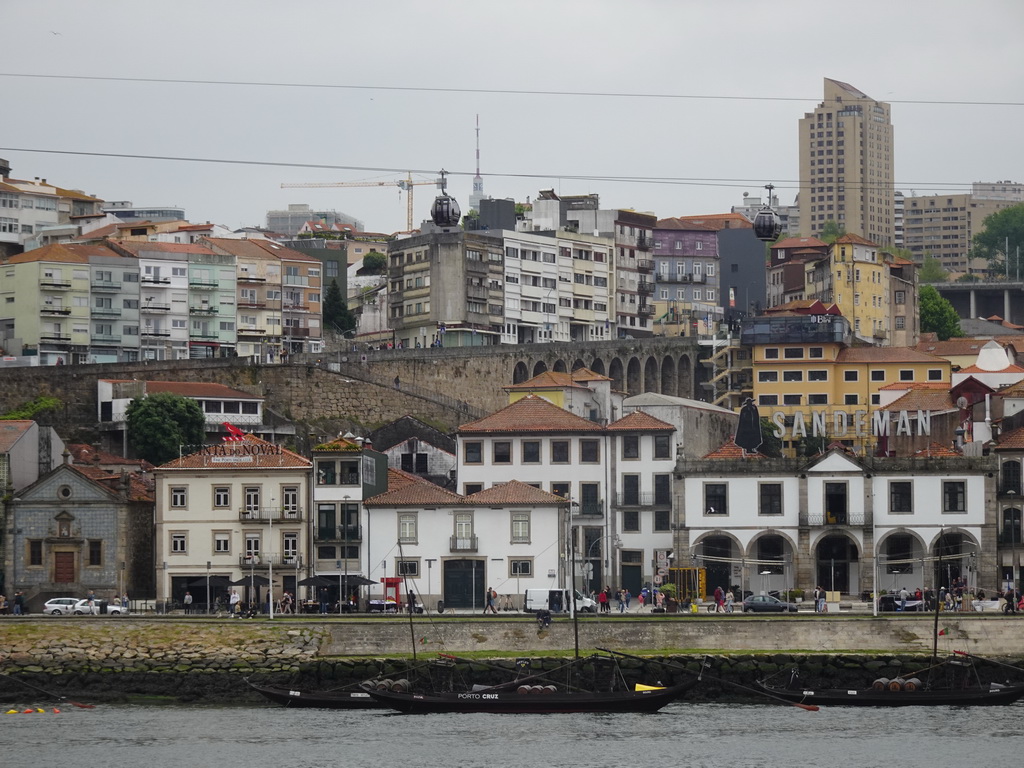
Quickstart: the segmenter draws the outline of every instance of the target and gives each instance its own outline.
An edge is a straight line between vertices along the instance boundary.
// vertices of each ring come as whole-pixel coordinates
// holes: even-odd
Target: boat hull
[[[407,714],[443,713],[472,713],[537,714],[597,712],[604,713],[655,712],[682,696],[697,684],[697,679],[679,685],[649,690],[613,692],[557,692],[537,694],[503,690],[474,692],[408,693],[375,690],[368,693],[381,704]]]
[[[380,709],[385,707],[363,690],[315,692],[311,692],[272,686],[258,686],[249,682],[249,686],[271,701],[289,707],[340,709]]]
[[[1011,704],[1024,697],[1024,685],[937,690],[898,691],[878,690],[872,689],[781,689],[759,683],[757,688],[773,697],[794,703],[823,706],[859,706],[882,707],[925,706],[991,706]]]

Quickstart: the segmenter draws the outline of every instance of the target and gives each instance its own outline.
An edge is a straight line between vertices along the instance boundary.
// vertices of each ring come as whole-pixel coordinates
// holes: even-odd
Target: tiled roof
[[[136,255],[153,252],[162,253],[209,255],[214,253],[210,248],[196,243],[172,243],[144,241],[115,240],[116,245]]]
[[[1008,450],[1024,450],[1024,427],[1020,427],[1004,434],[1000,435],[997,442],[997,450],[1003,449]]]
[[[607,429],[611,431],[674,431],[674,426],[668,423],[656,418],[645,412],[641,411],[634,411],[608,425]]]
[[[564,498],[519,481],[513,480],[508,482],[488,488],[468,496],[464,500],[466,504],[489,505],[542,504],[554,505],[566,503]]]
[[[917,351],[939,356],[962,356],[967,355],[976,356],[988,339],[957,338],[944,341],[921,341],[914,347]]]
[[[948,364],[947,360],[934,355],[920,352],[915,349],[906,347],[851,347],[840,350],[837,356],[837,363],[871,363],[904,362],[940,363]]]
[[[877,244],[858,235],[850,233],[847,233],[838,238],[834,242],[837,244],[847,244],[864,245],[877,247]]]
[[[464,497],[440,487],[419,477],[395,468],[389,468],[387,478],[388,490],[382,493],[364,500],[363,505],[368,507],[409,505],[426,506],[444,506],[461,505],[465,503]]]
[[[41,262],[88,263],[87,253],[79,249],[87,246],[58,244],[51,244],[12,256],[3,263],[8,264],[35,263]]]
[[[944,411],[955,410],[956,407],[948,390],[913,389],[879,410],[894,412],[903,411]]]
[[[1001,374],[1012,373],[1024,373],[1024,368],[1011,363],[1009,366],[1000,370],[994,371],[981,368],[976,365],[967,366],[960,369],[958,373],[977,373],[986,374],[997,373]]]
[[[750,229],[754,226],[751,221],[741,214],[737,213],[723,213],[719,214],[700,215],[676,217],[676,220],[685,224],[702,223],[711,224],[717,230],[728,228],[745,228]]]
[[[288,261],[309,262],[319,264],[319,260],[311,256],[269,240],[261,239],[206,238],[206,241],[238,257],[258,255],[264,258],[271,257]]]
[[[704,456],[703,459],[740,459],[744,458],[751,459],[761,459],[768,458],[759,452],[751,454],[747,453],[734,443],[734,436],[730,436],[728,440],[720,447]]]
[[[551,371],[545,371],[530,379],[519,384],[508,385],[504,388],[509,391],[518,390],[529,390],[547,388],[578,388],[587,389],[584,385],[576,382],[571,374],[565,372]]]
[[[1013,398],[1024,397],[1024,380],[1022,380],[999,390],[998,393],[1000,397],[1011,397]]]
[[[722,227],[715,223],[706,223],[693,221],[677,218],[665,218],[657,221],[654,229],[678,230],[701,231],[719,231]]]
[[[934,458],[959,458],[963,455],[960,452],[938,442],[933,442],[927,447],[914,453],[912,457],[925,458],[923,457]]]
[[[120,493],[122,481],[127,480],[128,499],[134,501],[151,502],[155,501],[155,482],[152,475],[144,476],[140,473],[132,472],[123,473],[110,471],[98,466],[72,464],[70,468],[92,481],[115,493]]]
[[[35,422],[31,420],[0,420],[0,453],[8,453],[13,447],[15,443],[23,437],[34,424]]]
[[[209,446],[198,452],[184,456],[161,465],[157,470],[192,470],[201,469],[205,471],[243,470],[252,471],[275,469],[308,469],[312,466],[309,460],[288,450],[247,433],[242,440],[226,442]]]
[[[806,248],[827,248],[828,244],[814,237],[791,237],[779,241],[770,247],[772,250],[781,249]]]
[[[233,389],[222,384],[202,382],[182,382],[153,380],[144,382],[147,394],[168,393],[193,398],[218,398],[229,399],[262,400],[259,396]],[[116,383],[128,383],[130,380],[104,380]]]
[[[328,442],[315,446],[313,451],[334,452],[360,452],[364,446],[355,440],[344,437],[339,437]]]
[[[938,390],[949,391],[950,387],[949,383],[943,382],[896,382],[879,387],[879,391],[898,391],[921,390]]]
[[[557,433],[572,432],[598,432],[602,430],[601,426],[558,407],[540,397],[530,394],[502,409],[481,419],[462,425],[457,432],[461,434],[553,432]]]
[[[83,443],[75,443],[65,445],[76,464],[104,467],[124,467],[132,465],[137,466],[142,470],[151,470],[154,465],[143,459],[128,459]]]

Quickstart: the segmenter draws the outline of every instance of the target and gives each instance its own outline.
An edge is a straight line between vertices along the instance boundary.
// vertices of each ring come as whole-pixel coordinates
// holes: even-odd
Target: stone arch
[[[571,371],[576,371],[587,367],[584,361],[578,358],[572,363]]]
[[[673,396],[677,396],[678,386],[677,377],[676,362],[673,357],[666,355],[663,360],[661,366],[661,383],[659,391],[663,394]]]
[[[629,396],[635,395],[642,392],[642,371],[640,361],[635,357],[631,357],[628,362],[626,368],[626,391]]]
[[[524,362],[521,361],[516,363],[513,373],[513,384],[518,384],[525,381],[529,378],[529,370],[527,366]]]
[[[969,532],[954,526],[936,533],[929,549],[931,555],[936,559],[931,563],[932,569],[927,574],[933,585],[949,587],[952,580],[959,577],[967,577],[969,572],[970,556],[972,552],[976,553],[980,551],[979,543]],[[1009,567],[1000,567],[1000,580],[1013,577],[1013,569]]]
[[[567,367],[565,361],[561,359],[558,359],[553,363],[552,370],[556,372],[560,372],[564,373],[567,372]]]
[[[644,363],[643,388],[643,392],[660,392],[660,387],[659,365],[656,358],[650,355]]]
[[[693,375],[694,373],[692,360],[690,356],[684,354],[679,357],[676,370],[676,378],[677,384],[676,391],[672,393],[667,393],[680,397],[691,399],[697,399]]]
[[[794,564],[798,561],[798,543],[785,532],[773,528],[769,528],[755,534],[748,543],[744,557],[754,562],[746,568],[744,589],[757,594],[763,592],[782,591],[797,586],[798,575]]]
[[[870,583],[870,572],[863,574],[860,567],[861,552],[859,542],[848,532],[843,530],[825,531],[816,541],[813,548],[814,558],[814,582],[829,591],[838,591],[845,594],[857,594],[861,583]]]
[[[705,590],[707,594],[701,597],[706,598],[714,593],[715,588],[719,586],[725,589],[733,585],[734,579],[731,560],[741,560],[743,555],[743,547],[740,541],[727,530],[716,529],[702,534],[692,542],[692,550],[697,568],[704,568],[706,577]]]
[[[616,356],[610,362],[607,376],[613,381],[612,387],[617,391],[624,392],[626,384],[625,381],[624,367],[621,360]]]
[[[599,358],[595,358],[589,367],[595,373],[601,375],[606,375],[606,368],[603,359]]]
[[[543,361],[538,361],[534,364],[533,373],[533,377],[540,375],[548,370],[547,364]]]
[[[922,559],[927,551],[927,546],[920,534],[906,527],[900,526],[879,534],[874,546],[879,569],[876,575],[878,590],[882,593],[897,591],[905,586],[911,591],[925,585],[924,566]],[[909,563],[901,562],[905,560],[914,561]]]

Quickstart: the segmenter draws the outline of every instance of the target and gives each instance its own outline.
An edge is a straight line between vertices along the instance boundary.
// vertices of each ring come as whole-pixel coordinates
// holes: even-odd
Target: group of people
[[[714,600],[715,612],[721,612],[730,613],[734,612],[735,596],[731,587],[724,588],[718,585],[714,591],[713,596]]]
[[[8,598],[5,594],[0,594],[0,615],[23,615],[25,612],[25,602],[23,593],[18,589],[12,598]]]

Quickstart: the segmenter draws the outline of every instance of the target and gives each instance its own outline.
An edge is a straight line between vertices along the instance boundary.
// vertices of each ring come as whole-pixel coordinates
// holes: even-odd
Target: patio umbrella
[[[239,580],[230,582],[232,586],[258,587],[267,586],[271,583],[267,577],[260,575],[256,575],[252,576],[245,576]]]
[[[319,575],[308,577],[297,582],[297,586],[310,586],[321,587],[334,586],[336,582],[335,581]]]
[[[346,582],[349,586],[366,586],[378,583],[378,582],[371,580],[360,575],[350,575],[346,576],[342,576],[341,580]]]
[[[214,575],[209,577],[209,585],[211,589],[221,589],[230,586],[232,583],[228,577],[220,575]],[[189,588],[205,588],[207,581],[207,577],[200,577],[188,583]]]

